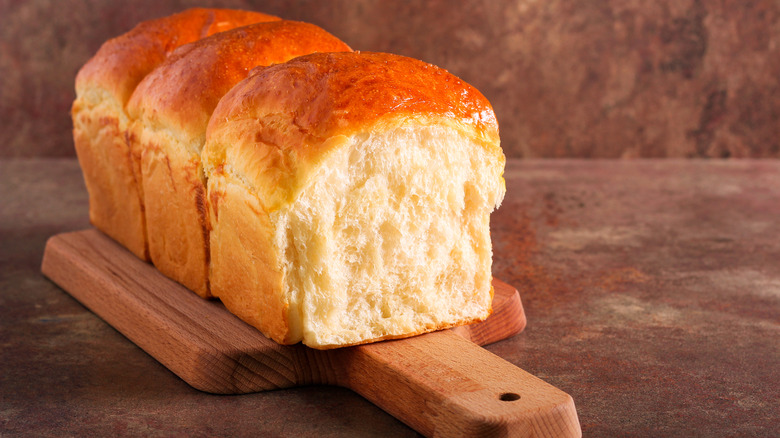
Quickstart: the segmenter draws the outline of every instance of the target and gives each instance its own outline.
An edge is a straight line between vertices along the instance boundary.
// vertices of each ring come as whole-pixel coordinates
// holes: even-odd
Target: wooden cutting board
[[[582,436],[572,397],[478,346],[497,341],[518,333],[525,327],[525,316],[517,290],[495,279],[494,314],[481,323],[404,339],[324,351],[311,349],[301,345],[281,346],[229,313],[218,301],[206,301],[161,274],[152,266],[141,261],[100,232],[92,229],[53,236],[47,243],[41,271],[58,285],[193,387],[210,393],[237,394],[315,384],[339,385],[351,389],[426,436],[532,436],[537,437]]]

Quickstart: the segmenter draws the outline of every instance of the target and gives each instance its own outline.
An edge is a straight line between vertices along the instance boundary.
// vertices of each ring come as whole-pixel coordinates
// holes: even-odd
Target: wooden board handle
[[[426,436],[482,436],[573,437],[582,436],[573,400],[569,395],[482,348],[449,331],[443,331],[403,340],[364,345],[355,348],[339,350],[339,362],[342,371],[340,384],[353,390]],[[403,342],[403,349],[396,346],[396,342]]]

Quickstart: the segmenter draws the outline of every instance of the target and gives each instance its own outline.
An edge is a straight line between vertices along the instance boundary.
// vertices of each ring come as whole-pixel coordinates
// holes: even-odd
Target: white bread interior
[[[212,144],[206,163],[212,212],[212,290],[228,308],[282,344],[301,342],[314,348],[328,348],[408,336],[481,320],[489,316],[492,297],[491,276],[492,251],[488,217],[504,198],[503,160],[497,160],[495,154],[444,120],[431,120],[378,125],[378,129],[327,139],[329,152],[309,172],[293,199],[270,212],[264,212],[264,201],[252,185],[253,176],[243,173],[247,163],[230,162],[241,158]],[[253,280],[263,285],[252,290]]]

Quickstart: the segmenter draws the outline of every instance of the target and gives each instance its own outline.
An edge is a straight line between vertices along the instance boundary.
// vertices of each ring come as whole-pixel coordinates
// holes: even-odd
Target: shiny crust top
[[[351,52],[347,53],[318,53],[299,57],[285,63],[266,67],[259,67],[224,96],[213,113],[208,126],[206,145],[201,155],[207,173],[229,171],[251,185],[261,199],[267,211],[272,211],[291,201],[305,185],[322,159],[331,151],[346,145],[350,136],[385,131],[403,125],[413,128],[430,125],[440,125],[454,128],[503,163],[505,159],[500,144],[497,122],[491,105],[479,91],[443,69],[411,58],[384,53]]]
[[[358,131],[368,124],[374,124],[383,118],[426,117],[436,116],[450,119],[454,123],[476,129],[491,141],[498,141],[498,126],[491,104],[478,90],[443,69],[416,59],[386,53],[355,52],[351,53],[320,53],[300,57],[283,64],[256,68],[245,81],[239,84],[226,96],[214,114],[214,125],[229,119],[255,118],[262,119],[271,113],[289,117],[289,122],[308,137],[315,137],[320,140],[336,135]]]
[[[219,32],[254,23],[281,20],[277,17],[260,13],[239,10],[194,8],[170,16],[143,22],[128,32],[103,44],[95,56],[86,63],[79,72],[76,79],[77,94],[82,95],[88,87],[101,87],[112,93],[122,105],[126,104],[136,86],[147,74],[164,60],[168,54],[178,47]]]
[[[196,140],[192,137],[201,137],[200,144],[205,140],[206,127],[212,112],[222,97],[237,83],[244,79],[252,68],[284,62],[297,56],[318,52],[352,51],[345,43],[321,28],[312,24],[292,21],[276,21],[254,24],[222,32],[178,48],[139,84],[128,103],[127,111],[131,118],[141,120],[150,128],[177,129],[181,139]]]

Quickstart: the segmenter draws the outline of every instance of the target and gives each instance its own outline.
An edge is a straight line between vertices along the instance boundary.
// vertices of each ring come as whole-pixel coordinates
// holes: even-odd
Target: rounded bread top
[[[113,94],[122,106],[126,104],[135,88],[148,73],[165,60],[168,54],[180,46],[220,32],[254,23],[280,20],[280,18],[261,13],[240,10],[222,9],[194,8],[169,16],[143,22],[128,32],[104,43],[96,54],[80,70],[76,79],[76,91],[80,97],[91,87],[99,87]]]
[[[313,140],[295,143],[316,143],[334,135],[349,134],[363,130],[369,125],[374,126],[379,122],[409,118],[432,117],[448,119],[451,123],[475,130],[489,143],[498,142],[498,125],[491,104],[477,89],[441,68],[412,58],[386,53],[364,52],[347,53],[317,53],[299,57],[283,64],[257,68],[225,96],[214,113],[209,130],[215,129],[235,119],[256,119],[261,121],[271,115],[288,117],[291,126],[295,126],[302,135]]]
[[[346,44],[320,27],[307,23],[283,20],[271,22],[258,23],[222,32],[178,48],[161,64],[141,81],[128,102],[127,111],[132,119],[140,120],[148,127],[173,130],[182,141],[199,141],[198,145],[202,147],[209,118],[221,98],[237,83],[246,78],[252,68],[284,62],[297,56],[318,52],[352,51]]]
[[[318,165],[332,151],[348,144],[350,136],[388,131],[403,125],[414,127],[438,125],[454,128],[501,163],[505,160],[500,145],[498,125],[490,103],[478,90],[443,69],[415,59],[386,53],[350,52],[346,53],[317,53],[296,58],[284,63],[255,69],[248,78],[239,83],[224,96],[213,113],[208,126],[206,144],[201,156],[207,174],[229,171],[248,183],[260,195],[267,210],[271,211],[288,202],[304,187]]]

